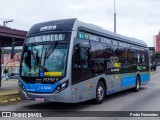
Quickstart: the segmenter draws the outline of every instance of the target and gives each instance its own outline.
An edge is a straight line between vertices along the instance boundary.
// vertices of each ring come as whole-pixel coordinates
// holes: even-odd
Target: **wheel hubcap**
[[[139,79],[137,79],[137,88],[138,90],[140,86],[139,82]]]
[[[103,99],[104,95],[104,90],[102,86],[99,86],[98,91],[98,99],[101,100]]]

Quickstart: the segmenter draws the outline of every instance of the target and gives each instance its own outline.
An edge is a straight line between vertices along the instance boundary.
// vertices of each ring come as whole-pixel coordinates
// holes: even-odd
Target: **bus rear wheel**
[[[105,90],[105,86],[103,82],[101,81],[99,81],[97,85],[96,92],[96,101],[94,101],[98,104],[101,104],[104,100],[106,94]]]

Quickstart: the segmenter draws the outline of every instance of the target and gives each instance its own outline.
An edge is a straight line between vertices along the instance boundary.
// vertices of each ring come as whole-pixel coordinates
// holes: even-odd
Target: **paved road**
[[[103,104],[97,105],[94,104],[90,102],[86,102],[75,104],[54,103],[49,102],[45,103],[44,103],[33,101],[23,101],[6,105],[0,106],[0,111],[46,111],[60,111],[56,113],[58,114],[61,113],[63,111],[71,111],[69,110],[78,111],[160,111],[160,68],[158,68],[157,73],[153,75],[151,75],[151,81],[146,85],[141,87],[141,90],[138,92],[133,92],[130,90],[125,91],[121,92],[111,95],[107,96],[107,97]],[[104,118],[84,118],[87,119],[99,119],[97,120],[106,119]],[[69,119],[67,118],[54,118],[58,120],[61,119]],[[146,118],[148,119],[152,119],[154,120],[159,118]],[[72,118],[70,118],[74,120],[76,119],[77,120],[77,118]],[[128,119],[134,120],[134,118],[130,118]],[[119,119],[117,118],[110,118],[113,119]],[[143,118],[137,118],[140,120]],[[33,118],[36,120],[37,120],[37,118]],[[78,119],[82,119],[80,118],[78,118]],[[122,118],[121,118],[122,120],[124,119]],[[48,119],[50,118],[45,118]]]

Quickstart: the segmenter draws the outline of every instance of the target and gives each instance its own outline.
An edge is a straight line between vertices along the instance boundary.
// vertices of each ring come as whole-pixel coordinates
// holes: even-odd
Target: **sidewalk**
[[[11,102],[13,102],[19,100],[20,100],[18,92],[18,80],[16,79],[10,79],[6,80],[2,80],[2,84],[0,88],[0,104]]]

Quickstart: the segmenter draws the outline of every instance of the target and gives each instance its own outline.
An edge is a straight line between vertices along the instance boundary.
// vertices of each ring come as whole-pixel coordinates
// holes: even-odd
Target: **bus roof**
[[[145,47],[147,47],[147,45],[144,41],[136,39],[136,38],[127,37],[122,35],[120,35],[116,33],[114,33],[104,29],[103,28],[89,23],[85,23],[80,21],[76,18],[71,18],[73,19],[65,19],[57,20],[46,22],[36,24],[33,26],[31,28],[28,33],[28,36],[39,33],[43,32],[54,31],[59,31],[63,32],[70,31],[79,31],[77,30],[87,32],[89,33],[98,35],[110,38],[117,40],[134,44]]]

